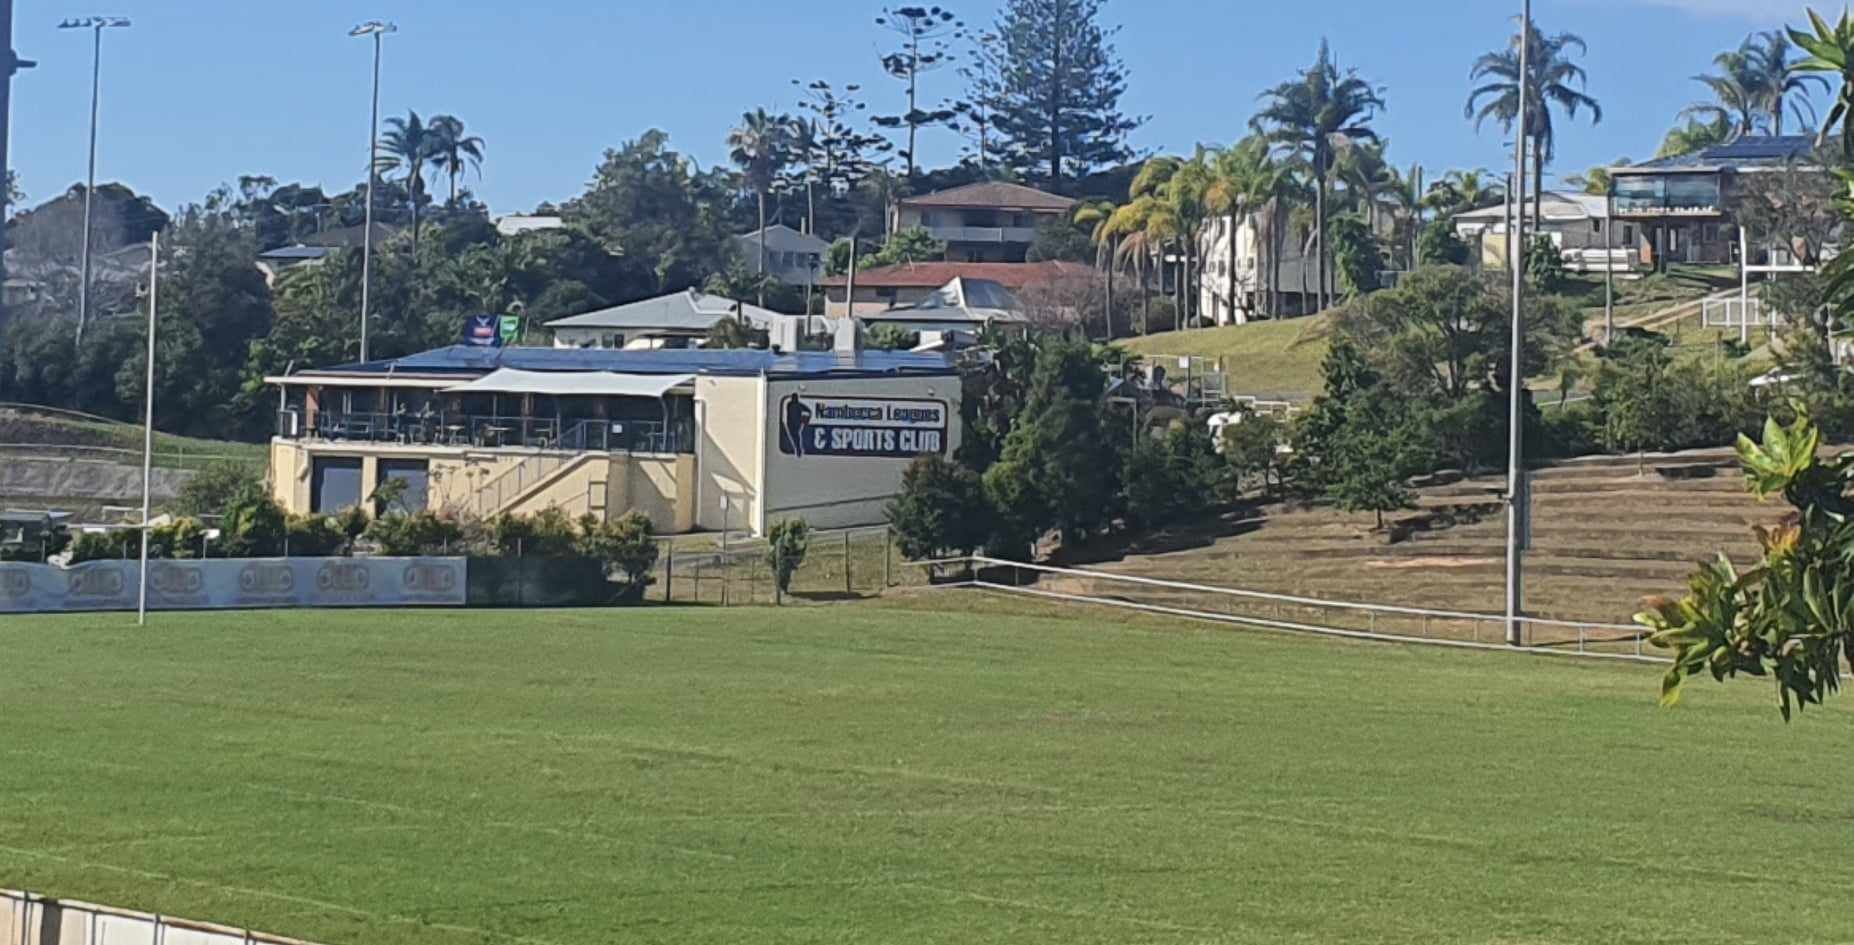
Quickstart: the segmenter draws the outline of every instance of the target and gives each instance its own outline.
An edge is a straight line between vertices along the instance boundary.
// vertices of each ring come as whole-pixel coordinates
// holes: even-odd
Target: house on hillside
[[[1738,237],[1735,210],[1747,177],[1796,169],[1828,172],[1815,162],[1815,139],[1810,135],[1749,136],[1687,155],[1610,168],[1616,220],[1638,226],[1643,230],[1643,242],[1638,248],[1640,265],[1658,269],[1670,262],[1719,265],[1736,262]],[[1770,250],[1780,258],[1788,255],[1783,249]],[[1784,257],[1770,261],[1784,264]]]
[[[884,311],[857,315],[863,326],[892,325],[910,332],[961,332],[976,334],[991,326],[1024,324],[1027,320],[1023,304],[1008,288],[994,281],[961,276],[953,279],[925,298],[915,302],[894,306]]]
[[[1279,303],[1278,313],[1288,317],[1317,312],[1320,278],[1316,256],[1302,254],[1301,241],[1290,236],[1282,241],[1278,272],[1258,216],[1248,216],[1237,225],[1233,255],[1229,236],[1233,217],[1225,216],[1207,220],[1199,241],[1203,268],[1199,291],[1199,311],[1216,325],[1244,324],[1266,311],[1272,297]],[[1326,277],[1329,294],[1337,295],[1338,275],[1329,267]],[[1230,303],[1233,288],[1235,304]]]
[[[283,273],[300,266],[318,264],[341,249],[363,247],[366,231],[364,224],[328,230],[309,237],[299,243],[260,252],[256,260],[257,267],[264,274],[267,284],[274,286],[276,281]],[[373,225],[373,245],[377,248],[404,228],[376,221]]]
[[[1522,204],[1529,236],[1544,235],[1560,249],[1567,269],[1576,272],[1604,272],[1607,261],[1618,272],[1631,272],[1639,237],[1636,223],[1619,223],[1612,235],[1608,197],[1574,192],[1546,191],[1541,196],[1539,213],[1534,214],[1534,201],[1529,198]],[[1511,211],[1505,204],[1456,214],[1452,220],[1457,235],[1477,252],[1478,265],[1485,268],[1505,270],[1508,251],[1508,222]]]
[[[766,274],[784,284],[797,286],[816,285],[822,274],[824,259],[830,244],[814,235],[802,233],[788,226],[778,224],[767,227],[763,235],[757,230],[733,237],[732,242],[736,258],[751,271],[757,271],[760,260],[760,245],[763,239],[766,249]]]
[[[553,347],[565,349],[583,348],[637,350],[699,347],[714,326],[724,319],[743,318],[757,330],[772,332],[783,323],[803,321],[799,317],[780,314],[753,305],[692,289],[551,321],[544,325],[553,333]]]
[[[946,244],[945,260],[964,262],[1023,262],[1040,226],[1069,219],[1075,205],[1075,200],[1017,184],[996,181],[975,183],[934,193],[903,198],[894,205],[893,232],[914,228],[924,229],[935,239]]]
[[[879,314],[895,307],[912,305],[925,301],[956,279],[980,280],[996,284],[1014,294],[1074,282],[1092,281],[1097,275],[1091,267],[1079,263],[1048,261],[1036,263],[960,262],[926,262],[904,263],[861,271],[855,274],[855,298],[853,307],[849,298],[850,280],[847,276],[829,276],[820,281],[826,295],[825,316],[834,320],[852,314],[859,318]]]

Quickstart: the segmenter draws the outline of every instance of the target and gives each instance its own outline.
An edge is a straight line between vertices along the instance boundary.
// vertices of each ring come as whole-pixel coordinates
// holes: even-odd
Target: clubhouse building
[[[797,517],[824,528],[880,523],[908,463],[921,454],[951,455],[959,442],[960,379],[943,355],[877,351],[657,350],[490,348],[458,345],[391,360],[357,363],[266,378],[281,389],[277,430],[269,448],[269,478],[274,497],[291,513],[330,513],[356,505],[375,506],[388,494],[396,510],[430,510],[483,518],[558,509],[572,517],[613,518],[643,510],[663,533],[731,529],[760,533],[779,520]],[[380,494],[379,486],[396,480],[404,485]]]

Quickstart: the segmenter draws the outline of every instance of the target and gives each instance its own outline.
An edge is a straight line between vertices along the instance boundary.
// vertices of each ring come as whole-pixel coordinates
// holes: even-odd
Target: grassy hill
[[[1194,356],[1219,360],[1230,375],[1231,393],[1288,399],[1307,399],[1320,392],[1320,364],[1328,349],[1330,318],[1324,315],[1297,319],[1259,322],[1244,325],[1166,332],[1116,342],[1124,349],[1145,356]]]
[[[142,427],[78,412],[30,405],[0,404],[0,452],[28,452],[33,456],[63,455],[75,458],[139,464],[144,444]],[[156,432],[154,464],[165,468],[194,469],[216,461],[233,461],[261,467],[266,463],[266,445],[180,436]]]
[[[1256,322],[1246,325],[1164,332],[1116,341],[1124,350],[1146,356],[1194,356],[1220,361],[1229,374],[1231,393],[1294,400],[1309,399],[1321,391],[1320,365],[1330,344],[1331,314],[1303,318]],[[1723,337],[1737,338],[1738,332],[1703,328],[1697,308],[1687,312],[1682,307],[1737,284],[1736,270],[1679,266],[1670,272],[1615,282],[1615,318],[1618,325],[1640,324],[1674,336],[1680,349],[1694,356],[1710,355]],[[1570,276],[1562,294],[1583,311],[1590,338],[1599,336],[1604,316],[1604,279],[1600,276]],[[1535,379],[1532,387],[1555,391],[1557,377]],[[1758,332],[1753,345],[1764,340]]]

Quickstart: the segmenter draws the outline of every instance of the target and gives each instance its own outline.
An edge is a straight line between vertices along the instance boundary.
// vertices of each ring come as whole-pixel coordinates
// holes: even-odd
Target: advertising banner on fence
[[[149,562],[149,609],[154,610],[424,606],[463,606],[466,601],[466,561],[462,558],[295,558],[261,559],[162,560]],[[67,569],[38,564],[0,564],[0,613],[135,610],[139,591],[138,561],[91,561]]]
[[[892,458],[911,458],[924,454],[944,454],[947,448],[948,406],[943,401],[828,397],[797,395],[787,397],[782,405],[780,448],[786,455]]]

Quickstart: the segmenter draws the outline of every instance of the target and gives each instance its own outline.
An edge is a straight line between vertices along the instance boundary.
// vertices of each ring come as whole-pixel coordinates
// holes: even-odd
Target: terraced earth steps
[[[1135,553],[1087,567],[1099,570],[1315,598],[1490,613],[1503,608],[1505,517],[1498,498],[1505,488],[1503,476],[1478,476],[1419,490],[1415,509],[1386,517],[1397,541],[1371,530],[1373,516],[1344,513],[1327,506],[1273,502],[1218,523],[1218,528],[1162,553]],[[1730,451],[1716,450],[1644,458],[1640,474],[1636,457],[1600,457],[1533,470],[1533,543],[1525,558],[1527,612],[1537,617],[1627,623],[1649,597],[1681,594],[1695,563],[1723,553],[1743,566],[1759,556],[1752,526],[1775,524],[1787,511],[1780,503],[1759,503],[1747,493]],[[1717,466],[1711,477],[1670,479],[1653,471],[1656,464]],[[1113,581],[1091,582],[1112,589]]]

